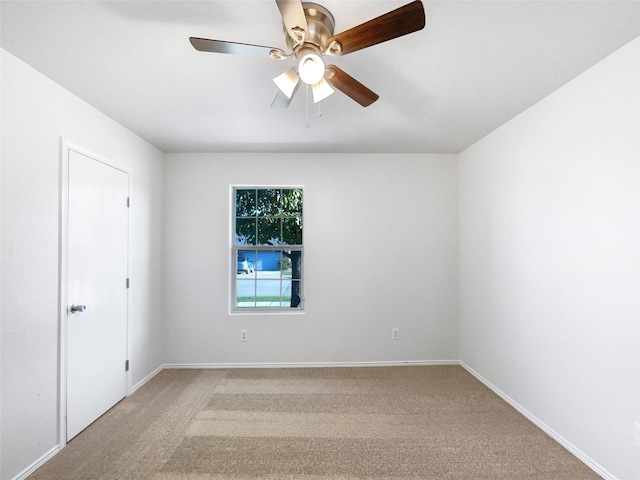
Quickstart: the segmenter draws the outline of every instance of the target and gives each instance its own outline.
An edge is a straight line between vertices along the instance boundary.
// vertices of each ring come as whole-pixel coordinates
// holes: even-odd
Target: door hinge
[[[126,280],[126,288],[129,289],[130,287],[130,280],[128,277]]]
[[[126,360],[125,363],[125,371],[129,371],[129,360]]]
[[[127,200],[126,203],[128,209],[130,206],[130,197],[127,197]]]

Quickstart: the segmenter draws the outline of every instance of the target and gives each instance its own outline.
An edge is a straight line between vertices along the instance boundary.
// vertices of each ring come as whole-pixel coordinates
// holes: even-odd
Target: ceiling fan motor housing
[[[323,51],[326,45],[328,39],[334,35],[335,23],[333,15],[324,7],[318,4],[309,2],[303,2],[302,4],[307,22],[309,37],[304,39],[304,43],[311,43],[317,46]],[[296,45],[294,40],[288,32],[286,26],[284,26],[285,37],[287,44],[291,50],[295,50]]]

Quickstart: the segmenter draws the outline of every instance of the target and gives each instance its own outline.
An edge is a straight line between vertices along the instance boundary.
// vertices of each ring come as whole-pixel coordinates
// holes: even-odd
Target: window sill
[[[259,315],[266,316],[281,316],[300,315],[304,315],[305,311],[301,309],[284,309],[280,310],[270,309],[244,309],[242,310],[230,310],[229,313],[230,316],[255,316]]]

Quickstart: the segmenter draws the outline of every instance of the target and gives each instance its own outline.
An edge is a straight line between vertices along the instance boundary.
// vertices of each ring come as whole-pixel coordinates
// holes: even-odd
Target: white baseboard
[[[620,480],[613,475],[596,462],[550,427],[494,385],[464,362],[460,361],[458,364],[500,397],[543,431],[559,443],[582,462],[596,473],[606,480]]]
[[[167,368],[163,365],[161,365],[158,367],[153,371],[137,383],[131,387],[131,391],[127,394],[130,395],[132,394],[153,378],[165,368]]]
[[[23,480],[25,479],[60,451],[60,445],[54,447],[42,456],[32,464],[13,478],[12,480]]]
[[[428,361],[382,361],[360,362],[310,362],[298,363],[294,362],[270,363],[218,363],[176,364],[165,364],[161,368],[172,369],[226,369],[249,368],[298,368],[341,367],[374,367],[397,366],[419,366],[442,365],[458,365],[461,363],[457,360],[430,360]]]

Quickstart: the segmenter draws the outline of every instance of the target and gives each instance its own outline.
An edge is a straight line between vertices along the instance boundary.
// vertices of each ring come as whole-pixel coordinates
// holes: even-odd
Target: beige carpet
[[[122,401],[69,443],[59,454],[30,476],[29,480],[118,479],[178,480],[335,479],[413,480],[417,479],[582,480],[601,478],[466,372],[458,366],[409,367],[194,370],[165,370],[130,397]]]

